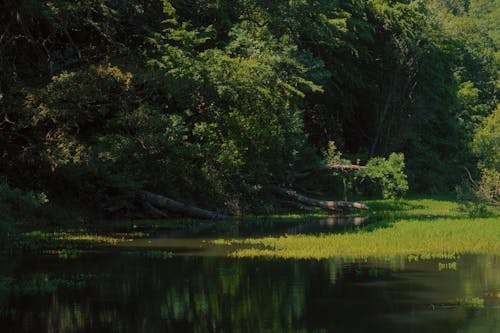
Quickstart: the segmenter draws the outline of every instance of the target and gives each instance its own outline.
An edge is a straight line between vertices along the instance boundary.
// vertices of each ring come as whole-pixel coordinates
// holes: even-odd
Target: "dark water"
[[[243,222],[245,221],[226,223],[208,223],[191,229],[175,231],[169,230],[162,233],[162,230],[154,230],[153,232],[157,238],[161,238],[198,239],[223,238],[248,238],[272,236],[280,236],[286,234],[310,234],[333,233],[342,233],[365,226],[374,221],[374,219],[366,216],[360,217],[348,217],[344,218],[334,217],[315,220],[310,220],[302,222],[292,221],[285,221],[261,220],[257,222]]]
[[[235,259],[217,256],[176,255],[172,258],[158,259],[148,257],[143,250],[86,254],[77,259],[65,260],[52,257],[33,257],[21,259],[0,259],[0,332],[287,332],[500,332],[500,258],[493,256],[462,256],[455,260],[430,260],[409,262],[403,258],[393,258],[389,261],[345,262],[339,259],[315,261],[297,260]]]

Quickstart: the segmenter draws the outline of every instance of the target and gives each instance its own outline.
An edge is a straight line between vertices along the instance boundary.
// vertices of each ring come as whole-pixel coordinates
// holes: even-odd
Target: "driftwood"
[[[350,172],[363,170],[366,169],[366,166],[356,165],[333,164],[332,164],[328,164],[330,165],[325,165],[295,174],[293,177],[296,180],[298,180],[306,178],[316,173],[329,170],[333,170],[339,172],[346,173]]]
[[[226,215],[189,205],[183,203],[166,197],[161,195],[155,194],[151,192],[145,191],[141,191],[140,196],[143,201],[148,208],[152,208],[158,214],[163,209],[175,213],[180,214],[191,217],[204,219],[215,220],[224,220],[232,218]]]
[[[370,208],[364,204],[356,202],[340,201],[326,201],[313,199],[300,194],[293,190],[281,188],[276,186],[272,187],[273,192],[282,195],[306,205],[312,206],[319,207],[323,209],[337,212],[347,208],[365,209],[366,210]]]

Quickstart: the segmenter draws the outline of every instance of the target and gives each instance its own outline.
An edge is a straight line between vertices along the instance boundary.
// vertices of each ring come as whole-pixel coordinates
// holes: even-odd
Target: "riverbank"
[[[154,237],[160,233],[169,237],[206,238],[209,243],[215,246],[231,246],[230,255],[236,257],[265,257],[315,259],[335,257],[364,258],[368,257],[403,256],[452,256],[458,253],[500,254],[500,208],[490,207],[487,215],[480,217],[471,217],[455,202],[447,198],[415,198],[403,200],[371,200],[366,203],[371,207],[367,220],[360,225],[348,223],[339,230],[326,230],[305,234],[299,231],[295,235],[291,235],[288,227],[307,226],[327,217],[323,212],[304,214],[288,214],[269,216],[252,216],[242,217],[239,221],[211,222],[189,219],[117,221],[100,221],[77,228],[66,227],[36,228],[27,229],[16,235],[10,245],[11,252],[40,252],[62,256],[103,247],[124,247],[133,240]]]

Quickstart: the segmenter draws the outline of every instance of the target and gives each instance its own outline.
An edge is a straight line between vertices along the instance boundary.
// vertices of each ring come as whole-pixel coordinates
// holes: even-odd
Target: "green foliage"
[[[393,199],[402,197],[407,192],[408,188],[407,176],[404,172],[405,165],[404,160],[404,155],[400,153],[393,153],[387,158],[377,157],[370,159],[366,165],[366,169],[359,171],[359,176],[378,180],[382,189],[382,194],[385,199]]]
[[[135,194],[143,188],[187,201],[240,213],[257,208],[268,209],[271,196],[267,185],[289,183],[290,176],[316,163],[324,154],[328,163],[348,163],[340,155],[373,158],[364,176],[380,181],[384,197],[398,197],[410,187],[415,191],[447,191],[460,181],[462,166],[470,168],[474,163],[470,142],[480,162],[482,196],[498,196],[497,116],[489,116],[498,104],[498,47],[500,42],[497,25],[499,8],[496,1],[407,1],[403,0],[331,1],[190,0],[74,1],[7,1],[0,12],[0,21],[5,23],[0,42],[0,170],[2,181],[27,191],[46,193],[52,204],[66,207],[70,219],[84,215],[135,214],[140,208]],[[384,159],[374,156],[387,156],[394,151],[405,153]],[[408,178],[401,172],[406,163]]]
[[[481,171],[481,178],[479,182],[474,188],[476,197],[483,201],[496,204],[500,204],[500,104],[489,116],[485,118],[477,129],[473,141],[473,147],[474,151],[479,158],[479,164],[478,166]]]
[[[176,18],[168,21],[169,27],[153,41],[159,57],[148,62],[161,73],[166,86],[174,89],[180,108],[188,110],[193,116],[192,138],[198,142],[205,157],[201,166],[207,180],[218,196],[226,196],[227,204],[239,206],[237,195],[256,196],[261,188],[272,181],[279,182],[285,180],[286,170],[291,170],[298,159],[304,143],[301,117],[297,103],[306,91],[317,91],[321,88],[306,78],[310,64],[301,62],[304,57],[296,58],[297,49],[284,36],[279,40],[272,36],[267,29],[246,24],[235,25],[228,35],[229,39],[226,48],[206,48],[207,38],[182,37],[181,31],[189,31],[189,36],[206,34],[206,29],[188,30],[189,26]],[[197,53],[191,52],[194,44],[207,49]]]
[[[490,115],[485,118],[477,129],[474,136],[473,143],[473,148],[475,153],[480,159],[480,168],[485,168],[489,169],[500,170],[500,104],[498,104],[495,110]]]
[[[346,160],[347,159],[342,159],[342,154],[338,149],[336,146],[334,141],[329,141],[328,146],[323,155],[324,155],[325,163],[328,164],[350,164],[350,161]]]
[[[481,177],[477,192],[477,196],[484,201],[491,203],[496,204],[500,203],[500,171],[497,169],[493,169],[487,168],[482,170]]]
[[[333,171],[334,175],[342,177],[345,187],[352,187],[356,179],[358,183],[362,183],[366,178],[372,181],[381,191],[384,198],[388,199],[401,198],[408,190],[408,183],[405,171],[404,155],[401,153],[391,153],[388,158],[378,157],[372,158],[367,162],[366,167],[356,172],[352,175],[348,173]],[[329,165],[350,165],[352,161],[342,158],[342,154],[338,149],[333,141],[328,143],[328,149],[323,152],[325,163]],[[344,187],[344,192],[348,189]],[[358,159],[357,164],[360,164]]]
[[[42,139],[45,150],[43,155],[46,165],[51,171],[52,189],[59,189],[54,195],[73,195],[77,191],[79,198],[88,198],[88,203],[98,203],[97,209],[119,205],[124,209],[130,208],[136,190],[142,186],[173,188],[186,187],[185,183],[196,181],[196,170],[192,163],[199,154],[198,145],[189,142],[189,130],[182,115],[168,112],[168,98],[154,90],[159,88],[153,84],[145,83],[140,73],[135,76],[129,72],[124,72],[115,66],[100,65],[87,67],[77,72],[65,73],[53,78],[51,83],[27,97],[28,102],[27,107],[33,115],[34,126]],[[144,94],[156,94],[156,100],[144,101]]]

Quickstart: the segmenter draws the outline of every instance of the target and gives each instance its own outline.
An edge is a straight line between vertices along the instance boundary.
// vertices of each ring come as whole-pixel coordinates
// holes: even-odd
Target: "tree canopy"
[[[444,1],[438,0],[314,0],[308,1],[230,0],[33,1],[4,1],[0,9],[0,193],[17,188],[37,196],[43,193],[50,205],[68,202],[99,216],[111,212],[132,212],[137,210],[136,192],[149,190],[229,212],[264,211],[270,206],[271,185],[287,185],[295,173],[321,164],[322,154],[333,140],[344,156],[370,166],[375,178],[393,181],[382,185],[387,197],[407,189],[406,178],[398,172],[405,166],[411,192],[441,192],[450,190],[464,177],[463,166],[498,186],[498,166],[499,27],[500,2],[493,0]]]

